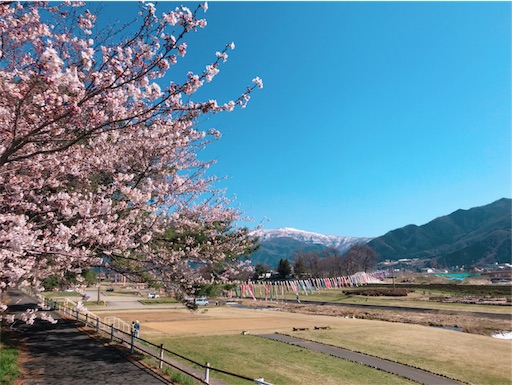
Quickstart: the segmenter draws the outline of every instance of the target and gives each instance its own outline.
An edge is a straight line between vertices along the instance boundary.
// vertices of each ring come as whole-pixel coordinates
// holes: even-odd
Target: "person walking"
[[[133,329],[134,329],[133,331],[134,337],[139,337],[140,325],[138,320],[136,320],[133,325]]]

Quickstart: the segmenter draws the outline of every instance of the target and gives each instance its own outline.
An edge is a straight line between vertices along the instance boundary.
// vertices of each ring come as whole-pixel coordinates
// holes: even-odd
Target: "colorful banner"
[[[279,295],[284,302],[285,300],[285,293],[293,292],[300,303],[299,294],[301,292],[305,295],[311,295],[323,289],[334,289],[348,287],[356,287],[374,283],[379,283],[384,279],[388,277],[389,272],[386,270],[367,273],[362,271],[350,276],[344,276],[324,278],[295,279],[289,280],[263,281],[250,281],[237,284],[234,288],[236,297],[250,297],[256,301],[255,290],[255,283],[259,288],[259,298],[272,301],[279,301]]]

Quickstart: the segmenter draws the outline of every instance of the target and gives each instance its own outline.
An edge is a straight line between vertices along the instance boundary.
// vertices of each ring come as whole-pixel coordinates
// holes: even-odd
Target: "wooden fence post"
[[[88,324],[88,313],[86,313],[85,318],[85,326],[89,325]]]
[[[208,362],[206,362],[205,369],[205,378],[204,380],[206,384],[209,384],[209,379],[210,363]]]
[[[114,324],[111,325],[110,341],[111,342],[113,342],[114,336]]]
[[[99,332],[99,317],[97,317],[96,320],[96,334],[100,333]]]
[[[163,342],[160,346],[160,353],[159,357],[160,357],[159,365],[159,369],[162,369],[163,367],[164,348]]]
[[[132,333],[131,336],[131,345],[130,349],[131,353],[134,353],[134,333]]]
[[[257,384],[262,385],[272,385],[271,383],[265,382],[263,377],[261,378],[256,379],[253,381]]]

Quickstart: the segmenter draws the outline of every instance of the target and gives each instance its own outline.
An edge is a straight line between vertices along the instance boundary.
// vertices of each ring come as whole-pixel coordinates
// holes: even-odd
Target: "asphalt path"
[[[12,332],[13,338],[20,346],[26,358],[22,364],[23,372],[20,379],[24,385],[60,385],[81,384],[122,385],[131,384],[160,385],[169,383],[165,378],[161,377],[135,360],[130,360],[118,350],[102,343],[77,329],[74,322],[62,318],[55,312],[51,312],[53,318],[59,321],[55,324],[37,319],[33,325],[28,325],[19,321],[13,325]],[[17,291],[9,293],[10,303],[6,313],[20,312],[37,307],[34,301],[23,293]]]
[[[135,384],[152,385],[171,384],[168,380],[136,360],[143,358],[139,353],[129,354],[91,337],[78,327],[83,324],[61,317],[58,312],[48,312],[58,321],[55,325],[37,318],[34,325],[28,325],[19,321],[14,324],[12,330],[13,338],[21,347],[27,360],[22,364],[23,372],[21,378],[23,385],[69,385],[73,384],[98,385],[128,385]],[[18,313],[37,308],[35,301],[24,293],[17,290],[9,291],[7,313]],[[179,370],[193,374],[198,378],[202,378],[204,374],[202,370],[193,368],[167,356],[166,361]],[[210,378],[210,385],[227,385],[224,381],[214,378]],[[125,306],[135,300],[120,295]],[[138,342],[134,343],[143,350],[152,350]],[[151,353],[157,356],[159,352],[155,350]]]
[[[461,383],[456,381],[421,370],[375,357],[332,346],[319,343],[281,334],[266,334],[258,336],[265,338],[304,348],[364,365],[406,378],[425,385],[461,385]]]

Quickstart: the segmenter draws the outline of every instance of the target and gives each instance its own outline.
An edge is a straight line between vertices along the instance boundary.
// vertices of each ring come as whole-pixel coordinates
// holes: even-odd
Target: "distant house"
[[[494,283],[508,283],[512,282],[512,270],[497,270],[499,271],[494,271],[482,273],[481,275],[484,276],[488,276],[491,282]]]

